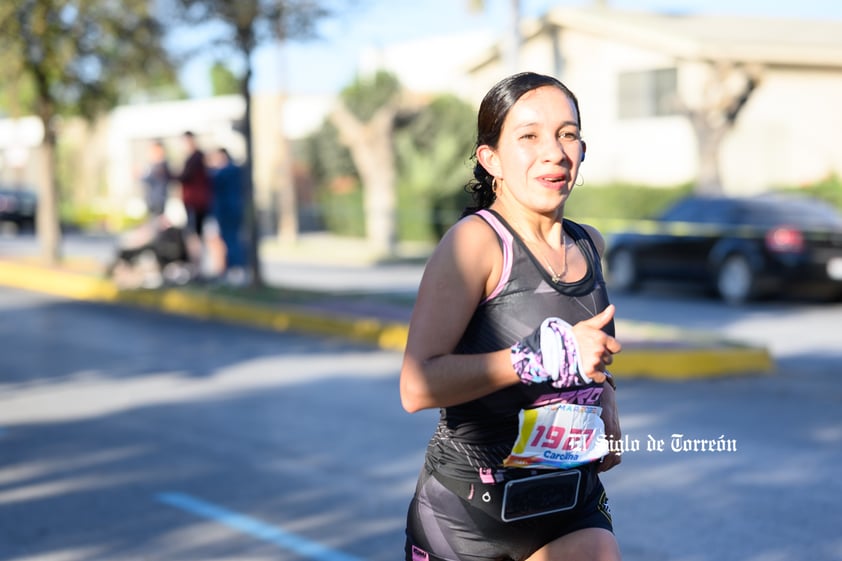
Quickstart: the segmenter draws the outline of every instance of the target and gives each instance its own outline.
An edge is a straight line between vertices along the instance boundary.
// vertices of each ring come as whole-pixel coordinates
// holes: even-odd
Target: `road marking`
[[[232,511],[220,506],[209,503],[186,494],[175,492],[167,492],[156,495],[158,500],[168,505],[190,513],[222,524],[230,528],[316,561],[363,561],[362,559],[337,551],[249,516]]]

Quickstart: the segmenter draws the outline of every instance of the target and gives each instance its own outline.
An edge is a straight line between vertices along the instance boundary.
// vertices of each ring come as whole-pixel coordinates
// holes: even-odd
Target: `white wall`
[[[38,154],[38,150],[43,138],[43,127],[40,119],[32,116],[27,116],[22,118],[12,119],[0,119],[0,184],[17,184],[33,186],[42,176]]]
[[[736,128],[726,140],[721,159],[723,178],[727,185],[739,186],[746,190],[757,191],[777,186],[806,184],[825,178],[832,173],[842,175],[842,77],[842,73],[799,70],[779,70],[768,73],[738,119]]]

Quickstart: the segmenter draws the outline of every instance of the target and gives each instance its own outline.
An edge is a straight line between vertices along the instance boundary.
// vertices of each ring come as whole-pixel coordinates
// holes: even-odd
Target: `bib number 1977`
[[[519,417],[519,435],[510,454],[504,461],[504,466],[557,469],[569,469],[598,459],[608,453],[608,444],[604,436],[604,425],[600,416],[602,408],[594,406],[585,406],[565,403],[547,405],[533,409],[521,410]]]

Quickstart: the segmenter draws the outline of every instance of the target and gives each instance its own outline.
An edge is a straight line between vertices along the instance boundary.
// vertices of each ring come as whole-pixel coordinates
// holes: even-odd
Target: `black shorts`
[[[204,223],[208,215],[208,211],[203,209],[189,208],[186,209],[187,215],[187,220],[186,231],[189,233],[195,233],[201,238],[203,235],[204,228],[203,230]]]
[[[432,474],[427,468],[423,468],[407,517],[405,561],[519,561],[527,558],[540,548],[560,537],[578,530],[588,528],[602,528],[614,532],[604,488],[597,475],[594,464],[580,468],[582,475],[576,507],[570,510],[507,522],[480,503],[482,495],[489,491],[494,495],[493,503],[502,495],[496,488],[503,484],[489,486],[478,483],[467,492],[458,485],[444,484],[450,480]]]

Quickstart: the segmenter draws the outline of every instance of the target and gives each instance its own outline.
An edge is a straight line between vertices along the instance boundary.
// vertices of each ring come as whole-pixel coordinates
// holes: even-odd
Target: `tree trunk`
[[[360,122],[341,101],[331,117],[339,132],[340,140],[348,149],[363,183],[364,206],[367,238],[372,248],[379,252],[389,255],[394,254],[397,246],[396,201],[396,179],[393,137],[394,118],[397,112],[397,104],[388,104],[380,108],[367,123]]]
[[[281,133],[278,149],[281,153],[279,159],[279,173],[280,179],[277,204],[278,226],[277,233],[279,243],[292,246],[297,240],[299,231],[298,206],[292,157],[287,140]],[[279,109],[279,114],[282,114],[282,105]]]
[[[730,64],[711,65],[711,71],[705,88],[701,106],[692,109],[684,105],[684,112],[690,120],[696,134],[698,149],[698,173],[695,191],[701,194],[718,195],[724,192],[721,178],[719,157],[724,139],[733,128],[740,113],[755,90],[759,86],[762,76],[762,68],[758,67],[745,68]]]
[[[253,144],[251,120],[252,108],[252,100],[249,87],[252,70],[249,53],[244,56],[246,63],[246,69],[241,84],[245,105],[243,121],[243,132],[245,140],[246,154],[244,165],[244,197],[245,223],[248,234],[247,239],[247,254],[250,282],[253,287],[263,286],[262,270],[260,265],[259,244],[260,244],[258,218],[254,193],[253,166]]]
[[[708,127],[703,130],[697,129],[698,147],[698,157],[699,163],[696,192],[707,195],[721,195],[723,191],[719,163],[719,155],[722,143],[727,129],[723,127],[713,129]]]
[[[62,237],[60,228],[59,205],[59,191],[56,171],[57,167],[57,136],[52,124],[53,118],[48,112],[44,112],[41,116],[44,132],[44,137],[42,143],[42,150],[45,168],[44,181],[39,187],[36,228],[42,259],[49,264],[57,264],[62,260],[61,244]]]

